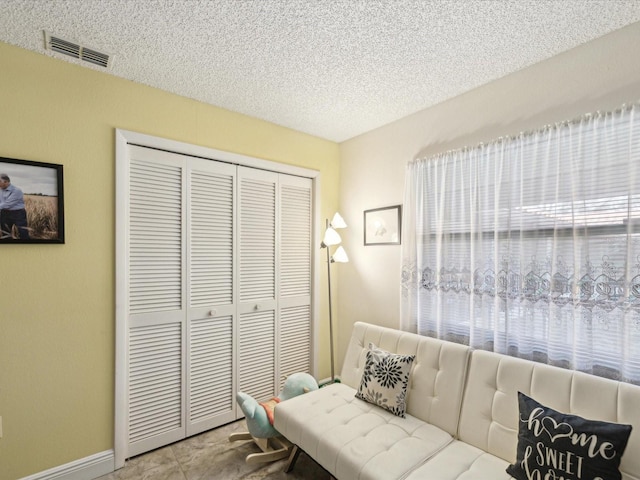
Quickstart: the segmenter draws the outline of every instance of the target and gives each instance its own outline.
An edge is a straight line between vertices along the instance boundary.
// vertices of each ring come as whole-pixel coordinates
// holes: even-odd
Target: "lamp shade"
[[[328,227],[324,234],[323,241],[323,245],[328,246],[337,245],[341,243],[341,238],[337,231],[332,228],[333,227]]]
[[[339,246],[332,257],[332,261],[338,263],[347,263],[349,260],[346,252],[342,246]]]
[[[347,227],[347,224],[338,212],[336,212],[331,221],[331,225],[334,229],[345,228]]]

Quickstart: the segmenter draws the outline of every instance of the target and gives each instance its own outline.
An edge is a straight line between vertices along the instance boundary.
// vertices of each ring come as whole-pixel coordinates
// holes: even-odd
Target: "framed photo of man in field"
[[[63,183],[63,165],[0,157],[0,244],[17,243],[64,243],[64,206]]]

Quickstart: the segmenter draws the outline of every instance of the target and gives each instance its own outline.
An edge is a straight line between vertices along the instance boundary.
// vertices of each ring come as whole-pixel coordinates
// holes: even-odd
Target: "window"
[[[640,123],[637,105],[604,114],[596,114],[475,147],[451,152],[411,162],[407,169],[404,224],[402,321],[405,329],[482,348],[640,384]]]

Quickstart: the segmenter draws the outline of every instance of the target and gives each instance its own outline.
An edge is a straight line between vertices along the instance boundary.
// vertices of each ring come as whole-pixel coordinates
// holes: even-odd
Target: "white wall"
[[[340,231],[351,262],[336,266],[338,285],[338,363],[340,367],[353,323],[363,321],[395,328],[399,326],[401,258],[401,246],[363,246],[363,210],[403,203],[405,165],[412,159],[487,141],[576,117],[588,112],[613,110],[624,103],[640,101],[640,62],[636,59],[640,46],[640,22],[440,104],[345,142],[341,146],[340,211],[351,228]],[[465,65],[460,65],[460,75],[465,75]]]

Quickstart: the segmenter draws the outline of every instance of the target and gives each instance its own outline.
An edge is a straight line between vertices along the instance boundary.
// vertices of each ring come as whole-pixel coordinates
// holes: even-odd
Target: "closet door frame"
[[[320,171],[313,170],[186,143],[126,130],[115,129],[116,172],[115,201],[116,214],[115,223],[115,388],[114,429],[114,457],[116,469],[123,467],[127,458],[128,412],[129,397],[127,353],[128,349],[128,317],[127,312],[129,287],[127,278],[128,266],[127,250],[128,234],[129,157],[129,145],[136,145],[195,157],[308,178],[312,180],[312,197],[313,204],[312,237],[313,245],[320,245],[321,222],[320,217]],[[312,339],[311,366],[313,375],[317,377],[319,316],[319,274],[320,260],[319,249],[312,248]]]

